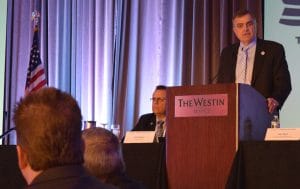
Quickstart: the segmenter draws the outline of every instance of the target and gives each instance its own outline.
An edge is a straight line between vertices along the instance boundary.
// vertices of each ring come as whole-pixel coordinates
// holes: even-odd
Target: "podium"
[[[225,188],[226,183],[229,173],[239,141],[259,140],[263,140],[266,130],[270,123],[271,116],[268,112],[265,98],[249,85],[241,84],[213,84],[211,85],[171,87],[167,89],[167,109],[166,154],[168,183],[169,189],[177,189],[184,188],[195,189],[199,188],[212,189]]]

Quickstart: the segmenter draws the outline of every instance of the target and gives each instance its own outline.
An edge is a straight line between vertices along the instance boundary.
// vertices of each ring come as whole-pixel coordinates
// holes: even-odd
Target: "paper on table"
[[[154,141],[155,135],[155,131],[127,131],[125,137],[124,143],[153,143]]]
[[[265,141],[281,141],[300,140],[300,128],[268,128],[265,137]]]

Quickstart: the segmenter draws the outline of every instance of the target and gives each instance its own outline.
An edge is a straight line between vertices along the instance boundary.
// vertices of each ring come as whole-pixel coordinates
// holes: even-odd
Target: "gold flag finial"
[[[33,13],[32,11],[32,16],[31,16],[34,23],[34,28],[37,28],[39,23],[40,14],[36,9]]]

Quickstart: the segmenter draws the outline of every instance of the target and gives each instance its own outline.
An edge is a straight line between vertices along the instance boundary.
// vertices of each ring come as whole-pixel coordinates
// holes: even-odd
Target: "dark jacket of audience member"
[[[83,148],[81,136],[81,128],[82,120],[81,111],[75,99],[70,95],[54,88],[45,88],[31,93],[21,100],[16,106],[13,119],[16,127],[18,163],[20,169],[28,185],[27,188],[34,189],[56,189],[60,188],[67,189],[79,189],[83,188],[96,189],[106,189],[113,188],[102,183],[97,179],[87,174],[82,165],[83,161]]]

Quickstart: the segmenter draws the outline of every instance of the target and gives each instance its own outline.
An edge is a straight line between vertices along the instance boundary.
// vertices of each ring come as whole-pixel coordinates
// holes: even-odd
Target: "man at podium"
[[[234,16],[232,20],[233,26],[233,31],[235,35],[239,40],[239,42],[231,45],[222,50],[218,75],[218,83],[242,83],[249,84],[264,96],[267,100],[268,112],[277,114],[279,109],[282,107],[291,90],[291,83],[289,70],[285,55],[284,47],[280,43],[260,39],[256,37],[256,19],[253,14],[246,10],[239,10]]]
[[[158,139],[165,136],[165,132],[166,126],[165,122],[166,118],[166,86],[162,85],[157,85],[154,91],[151,99],[152,103],[152,112],[154,113],[145,114],[140,117],[137,124],[133,129],[133,131],[155,131],[156,135],[156,139],[158,142]]]

